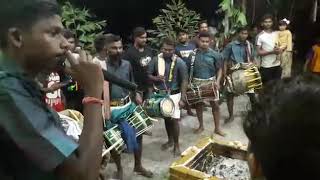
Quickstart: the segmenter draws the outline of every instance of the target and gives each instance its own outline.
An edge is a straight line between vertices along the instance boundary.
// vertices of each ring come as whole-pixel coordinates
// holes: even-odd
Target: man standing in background
[[[123,59],[129,61],[131,64],[133,71],[134,79],[138,86],[138,90],[143,94],[143,99],[147,98],[148,88],[152,87],[151,86],[151,82],[148,79],[147,71],[147,67],[153,56],[153,53],[151,49],[147,47],[147,34],[146,30],[142,27],[136,27],[133,31],[133,36],[134,42],[133,46],[129,48],[126,52],[123,57]]]
[[[273,80],[277,80],[281,79],[282,72],[280,60],[277,57],[278,54],[281,54],[281,49],[276,46],[277,37],[277,33],[272,29],[273,27],[273,16],[271,15],[265,15],[262,20],[263,22],[263,26],[264,30],[261,32],[257,38],[257,52],[260,57],[261,55],[261,66],[260,71],[263,83],[267,83]]]
[[[179,30],[177,36],[178,34],[178,43],[176,46],[175,50],[177,55],[186,63],[188,70],[188,75],[190,72],[191,62],[189,57],[190,55],[196,48],[195,44],[189,42],[189,37],[188,33],[184,30]],[[191,109],[192,108],[188,105],[186,105],[187,113],[187,114],[191,116],[195,116]]]

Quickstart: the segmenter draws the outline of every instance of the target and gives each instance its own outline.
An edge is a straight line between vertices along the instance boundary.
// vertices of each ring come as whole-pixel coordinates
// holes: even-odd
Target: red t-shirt
[[[62,100],[62,94],[60,89],[57,90],[51,93],[46,93],[45,100],[47,104],[58,112],[59,112],[65,109],[64,104]],[[48,88],[52,86],[53,84],[61,82],[60,81],[60,76],[58,75],[59,74],[54,72],[50,74],[47,80],[45,85],[43,86]]]

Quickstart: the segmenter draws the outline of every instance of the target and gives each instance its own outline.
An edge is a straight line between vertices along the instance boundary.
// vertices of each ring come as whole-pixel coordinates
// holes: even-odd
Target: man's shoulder
[[[176,62],[180,64],[182,63],[186,63],[179,57],[177,57]]]
[[[159,55],[161,54],[156,54],[152,59],[152,60],[157,61],[159,59]]]
[[[185,69],[183,68],[187,66],[186,65],[185,61],[183,61],[179,56],[176,60],[176,62],[178,69]]]
[[[21,82],[19,80],[17,76],[16,78],[16,76],[4,71],[0,71],[0,90],[7,89],[13,89],[11,88],[18,90],[24,89],[22,87],[22,86]]]
[[[149,46],[146,46],[145,48],[145,52],[150,53],[154,54],[153,53],[153,49]]]
[[[226,45],[225,49],[228,48],[230,48],[239,44],[237,40],[234,40],[230,42]]]
[[[121,66],[129,66],[132,64],[128,61],[130,60],[125,59],[121,59]]]
[[[188,44],[189,47],[191,47],[195,49],[196,48],[196,44],[192,43],[194,42],[189,41]]]
[[[130,57],[135,55],[136,54],[136,50],[134,46],[130,46],[123,54],[124,57]]]
[[[219,56],[222,54],[218,52],[217,51],[210,48],[209,47],[208,53],[211,55],[215,56]]]
[[[262,39],[270,40],[270,36],[277,36],[278,34],[278,32],[276,31],[274,31],[270,33],[263,31],[261,32],[257,35],[258,39],[261,38],[259,39],[263,38]]]
[[[262,31],[257,34],[258,37],[267,33],[264,31]]]

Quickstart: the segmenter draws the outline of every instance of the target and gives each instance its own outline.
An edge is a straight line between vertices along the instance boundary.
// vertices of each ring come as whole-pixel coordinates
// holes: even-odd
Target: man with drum
[[[225,137],[225,133],[221,130],[220,125],[220,108],[218,103],[219,97],[220,82],[222,77],[222,56],[215,51],[209,48],[211,40],[212,40],[210,34],[206,32],[200,32],[199,35],[199,49],[193,54],[189,57],[192,59],[191,66],[190,80],[192,80],[192,84],[197,86],[201,86],[205,85],[212,84],[213,88],[217,91],[215,99],[210,99],[210,104],[212,108],[212,111],[215,127],[214,133]],[[196,111],[199,123],[199,128],[195,130],[195,133],[200,133],[204,131],[203,116],[204,102],[196,103]]]
[[[175,156],[179,156],[181,153],[179,143],[179,135],[180,129],[179,125],[180,113],[180,107],[184,107],[184,99],[186,91],[187,85],[187,68],[183,60],[173,53],[175,53],[175,44],[173,40],[167,38],[163,40],[161,48],[161,53],[156,56],[150,63],[148,67],[148,71],[149,77],[152,81],[154,85],[154,93],[160,94],[169,95],[173,101],[175,110],[171,118],[164,118],[165,122],[165,126],[168,137],[168,142],[162,145],[161,149],[166,150],[171,147],[174,146],[173,152]]]
[[[189,57],[192,52],[196,49],[196,45],[190,42],[189,41],[189,36],[187,31],[180,29],[182,30],[178,30],[177,34],[178,38],[178,43],[176,46],[175,51],[178,56],[186,63],[188,69],[188,73],[190,73],[190,68],[191,64],[190,59]],[[186,106],[187,114],[191,116],[195,116],[195,115],[192,111],[190,106],[187,103]]]
[[[120,37],[115,35],[110,35],[106,41],[107,56],[106,67],[107,71],[120,78],[129,81],[134,82],[133,73],[131,66],[129,62],[121,58],[123,52],[123,48],[122,41]],[[113,123],[121,120],[117,119],[113,119],[114,116],[122,110],[127,108],[135,104],[131,100],[129,91],[121,87],[114,84],[110,83],[110,89],[111,121]],[[133,142],[133,146],[138,145],[138,147],[133,149],[135,157],[135,161],[134,172],[138,174],[149,178],[153,178],[153,173],[149,171],[142,167],[141,161],[142,149],[142,136],[138,136],[134,143],[135,137],[129,137]],[[117,179],[123,179],[123,171],[121,163],[121,155],[111,150],[111,155],[115,162],[118,170],[117,175]],[[142,103],[142,99],[140,94],[136,92],[135,97],[135,101],[138,105]],[[136,134],[132,135],[135,136]]]
[[[248,41],[249,29],[246,27],[242,27],[238,29],[238,36],[237,40],[233,41],[227,45],[222,53],[225,61],[224,66],[224,73],[225,77],[229,75],[232,71],[230,70],[236,65],[238,65],[244,63],[251,64],[255,64],[255,57],[254,48],[253,44]],[[230,90],[229,90],[227,94],[227,103],[229,115],[229,117],[226,121],[226,123],[228,122],[232,122],[234,119],[233,107],[234,105],[234,99],[235,93]],[[246,92],[250,99],[250,102],[253,103],[255,99],[255,96],[254,91],[249,91],[251,92]]]

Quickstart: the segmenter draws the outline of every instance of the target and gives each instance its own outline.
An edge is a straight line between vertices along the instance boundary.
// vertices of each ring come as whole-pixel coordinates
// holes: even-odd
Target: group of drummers
[[[94,58],[76,46],[76,37],[63,28],[59,7],[57,1],[35,0],[24,1],[16,0],[9,1],[0,1],[0,15],[3,19],[0,26],[0,108],[2,116],[0,120],[0,140],[1,144],[0,179],[97,179],[99,167],[104,167],[108,159],[109,151],[117,167],[116,179],[123,179],[123,170],[121,162],[121,152],[126,151],[134,154],[134,172],[152,179],[153,173],[143,167],[141,160],[143,134],[150,135],[153,122],[164,119],[168,141],[161,146],[162,151],[172,148],[175,156],[181,155],[179,143],[181,109],[185,108],[189,115],[193,115],[191,109],[195,107],[199,125],[194,133],[200,133],[204,130],[203,113],[205,104],[209,103],[212,110],[215,135],[226,136],[220,125],[219,91],[224,87],[228,90],[229,121],[233,120],[233,96],[249,94],[251,103],[255,103],[255,93],[262,88],[262,80],[255,61],[255,52],[253,46],[248,40],[248,28],[239,28],[237,38],[225,47],[222,53],[213,50],[214,40],[209,32],[208,23],[203,22],[199,23],[199,33],[190,41],[187,30],[178,30],[177,35],[178,43],[169,38],[163,38],[159,53],[155,54],[147,46],[147,31],[139,26],[133,30],[133,45],[123,53],[122,38],[113,34],[98,35],[94,43],[97,54]],[[258,53],[274,57],[281,52],[268,41],[273,32],[263,35],[264,42],[257,43],[262,49],[266,47],[268,51]],[[70,96],[66,101],[69,109],[76,109],[82,113],[77,113],[71,110],[63,112],[61,93],[66,86],[70,92],[77,91],[77,95]],[[45,87],[40,77],[41,73],[45,73],[49,82]],[[60,82],[57,71],[62,71],[67,79]],[[268,69],[263,70],[273,78],[275,69]],[[272,20],[267,18],[270,22],[264,22],[272,27]],[[274,59],[264,57],[270,60],[272,64]],[[137,88],[130,87],[135,83]]]
[[[163,39],[159,54],[154,55],[152,50],[147,47],[147,31],[141,27],[136,27],[133,32],[134,44],[124,54],[121,37],[111,34],[98,36],[95,42],[98,55],[94,58],[94,62],[99,64],[101,68],[126,81],[138,84],[138,91],[132,91],[111,82],[105,82],[104,95],[104,101],[110,101],[110,112],[105,106],[105,124],[104,135],[106,146],[105,154],[111,151],[111,157],[115,162],[118,170],[117,177],[121,179],[123,173],[121,162],[121,151],[134,152],[135,161],[134,172],[150,178],[154,175],[141,165],[142,143],[142,134],[150,135],[155,118],[164,118],[168,141],[161,146],[162,151],[173,147],[173,154],[178,157],[181,153],[179,141],[181,109],[186,109],[189,115],[194,116],[191,109],[195,108],[200,127],[195,129],[194,133],[204,132],[203,112],[207,101],[212,109],[215,134],[222,136],[227,135],[221,130],[220,122],[219,91],[223,85],[228,91],[228,99],[232,98],[236,95],[248,93],[251,101],[255,100],[255,91],[261,88],[262,84],[259,72],[255,64],[253,45],[247,40],[249,32],[247,28],[239,28],[239,38],[227,46],[222,54],[210,48],[213,42],[212,37],[203,26],[193,43],[186,32],[182,30],[177,33],[178,44],[169,38]],[[234,50],[239,50],[242,56],[234,54]],[[230,117],[226,122],[232,121],[234,115],[230,113]]]

